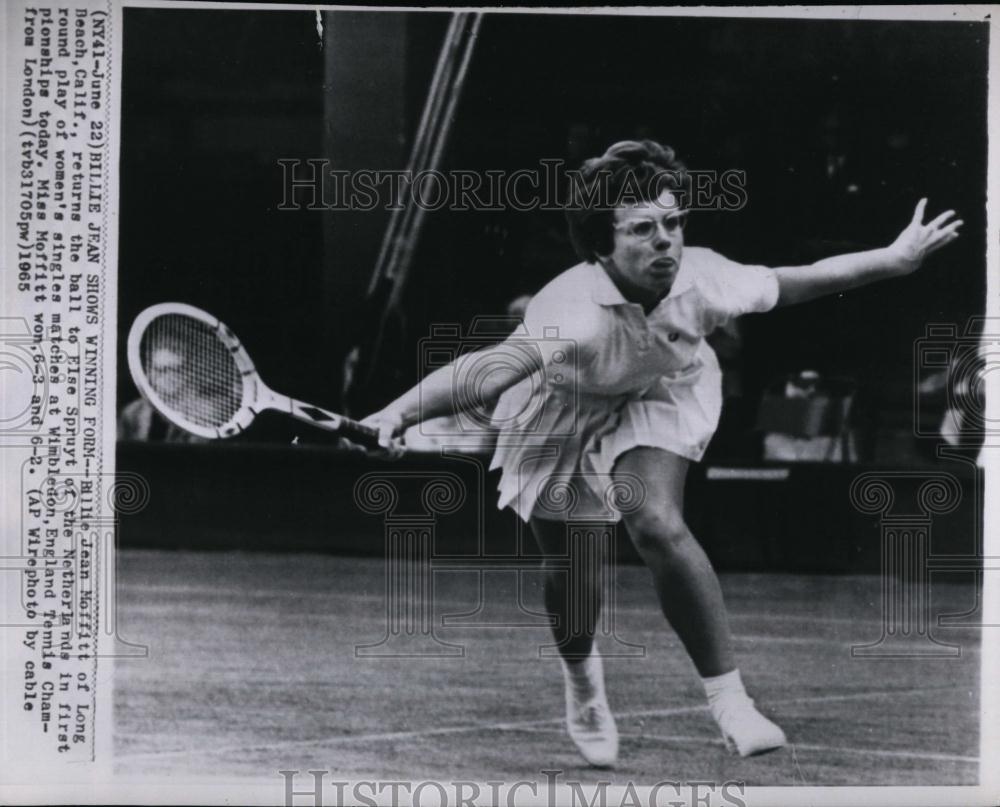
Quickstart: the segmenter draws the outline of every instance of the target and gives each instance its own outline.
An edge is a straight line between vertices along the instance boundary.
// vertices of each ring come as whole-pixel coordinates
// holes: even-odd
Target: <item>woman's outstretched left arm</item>
[[[880,280],[907,275],[916,270],[927,256],[958,238],[958,230],[963,222],[959,219],[953,219],[955,212],[951,210],[944,212],[925,225],[923,219],[927,203],[926,197],[918,202],[912,220],[891,245],[885,248],[841,255],[821,260],[811,265],[775,268],[779,285],[778,305],[792,305],[865,285]]]

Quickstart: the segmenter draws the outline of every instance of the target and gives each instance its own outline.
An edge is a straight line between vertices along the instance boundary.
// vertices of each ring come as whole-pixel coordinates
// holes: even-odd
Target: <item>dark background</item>
[[[929,196],[931,214],[955,207],[966,221],[962,240],[929,261],[918,275],[748,320],[743,379],[750,397],[782,373],[806,367],[857,378],[870,413],[911,412],[914,343],[929,322],[964,322],[984,307],[987,26],[964,23],[790,21],[546,15],[488,15],[483,24],[443,168],[516,170],[554,157],[577,163],[620,139],[645,135],[673,145],[691,168],[747,171],[748,205],[739,212],[703,212],[693,216],[686,239],[739,260],[773,265],[810,261],[838,251],[887,245],[905,224],[919,196]],[[163,10],[125,9],[120,219],[119,320],[122,338],[139,310],[161,300],[187,301],[215,313],[241,335],[266,382],[280,391],[332,407],[339,407],[342,355],[373,323],[362,301],[388,214],[277,210],[284,189],[279,159],[329,158],[334,167],[398,168],[404,166],[448,16],[441,13],[326,12],[322,42],[313,12]],[[405,330],[388,351],[364,404],[381,406],[418,378],[417,343],[434,321],[467,323],[478,314],[498,314],[515,294],[534,291],[574,261],[558,213],[441,213],[429,214],[404,299]],[[249,437],[285,437],[274,419],[256,425]],[[120,361],[120,404],[136,395]],[[832,177],[826,170],[832,156],[841,164]]]

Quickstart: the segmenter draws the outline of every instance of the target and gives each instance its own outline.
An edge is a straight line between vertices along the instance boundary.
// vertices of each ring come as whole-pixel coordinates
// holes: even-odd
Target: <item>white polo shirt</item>
[[[600,264],[580,263],[555,278],[533,298],[525,314],[525,326],[511,340],[541,353],[543,369],[503,393],[494,412],[494,425],[501,430],[491,468],[502,467],[499,507],[512,506],[521,518],[618,520],[632,492],[611,486],[611,472],[617,457],[637,445],[661,448],[695,461],[700,460],[717,426],[721,407],[721,371],[705,337],[734,316],[773,309],[779,296],[776,274],[767,267],[740,265],[707,248],[685,247],[679,271],[669,294],[647,315],[640,304],[627,302]]]

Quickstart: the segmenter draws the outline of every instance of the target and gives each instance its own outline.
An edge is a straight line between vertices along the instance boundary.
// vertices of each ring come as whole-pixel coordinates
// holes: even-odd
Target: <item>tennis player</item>
[[[438,370],[365,422],[379,429],[381,445],[391,449],[406,428],[422,420],[453,412],[465,402],[498,400],[494,418],[501,431],[492,466],[502,468],[499,505],[512,507],[529,524],[545,557],[566,557],[566,522],[575,519],[621,521],[652,575],[663,613],[680,638],[701,677],[710,710],[728,747],[744,757],[784,746],[784,731],[758,711],[741,681],[718,577],[683,519],[684,484],[690,462],[700,460],[717,426],[722,403],[719,363],[704,337],[736,316],[806,301],[913,272],[929,254],[956,239],[961,223],[950,210],[923,224],[927,199],[920,200],[909,224],[888,247],[829,258],[807,266],[772,268],[737,264],[704,247],[685,247],[683,231],[692,189],[683,165],[669,147],[645,140],[620,142],[584,164],[578,181],[571,184],[566,214],[570,235],[581,262],[556,277],[533,298],[524,317],[528,337],[536,340],[536,359],[518,368],[505,359],[520,349],[510,340]],[[544,598],[561,656],[565,681],[568,732],[584,758],[593,766],[613,766],[618,754],[618,734],[605,692],[601,658],[593,638],[601,597],[596,575],[567,574],[557,563],[546,563]],[[483,374],[482,367],[493,358],[510,370]],[[626,509],[614,493],[630,488],[631,505]],[[569,479],[571,497],[551,487]],[[517,413],[534,412],[527,426]],[[568,502],[562,513],[552,503]]]

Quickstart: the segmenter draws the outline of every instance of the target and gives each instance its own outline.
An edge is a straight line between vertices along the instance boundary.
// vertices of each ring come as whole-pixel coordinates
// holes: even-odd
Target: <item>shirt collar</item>
[[[603,306],[623,305],[629,303],[604,269],[600,263],[591,263],[592,284],[591,295],[593,301]],[[692,280],[690,272],[686,270],[686,262],[682,259],[681,264],[670,291],[663,299],[669,299],[680,295],[692,286]]]

